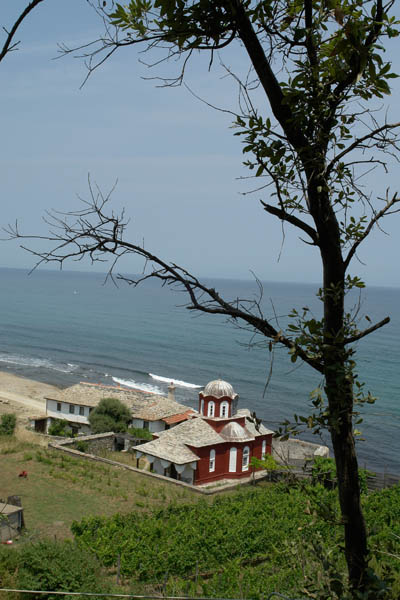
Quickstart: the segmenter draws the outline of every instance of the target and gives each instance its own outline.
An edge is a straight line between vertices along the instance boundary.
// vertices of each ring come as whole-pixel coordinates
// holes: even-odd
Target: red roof
[[[188,419],[191,414],[194,414],[194,411],[190,409],[182,413],[176,414],[162,419],[165,423],[169,425],[179,423],[184,421]]]

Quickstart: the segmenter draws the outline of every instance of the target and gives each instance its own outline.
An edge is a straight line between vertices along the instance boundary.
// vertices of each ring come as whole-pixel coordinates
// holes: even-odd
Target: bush
[[[80,452],[85,453],[88,451],[89,447],[89,446],[88,442],[81,440],[80,440],[75,443],[75,448]]]
[[[152,434],[149,430],[140,428],[135,428],[132,427],[128,428],[128,433],[134,437],[140,439],[152,440],[153,439],[153,435]]]
[[[25,545],[12,551],[5,548],[0,549],[0,581],[6,578],[13,580],[22,589],[80,592],[105,592],[107,587],[101,579],[101,569],[99,563],[92,553],[79,547],[70,541],[58,541],[44,540],[39,542]],[[58,600],[59,596],[47,596],[31,594],[30,598],[34,600]]]
[[[48,430],[48,434],[53,436],[68,437],[72,437],[72,431],[68,425],[67,421],[63,419],[55,419],[50,426]]]
[[[9,414],[4,414],[1,416],[0,425],[0,435],[13,435],[15,429],[16,423],[16,415],[12,413],[7,413]]]
[[[96,408],[92,410],[89,416],[90,425],[93,433],[104,433],[109,431],[118,432],[126,432],[128,424],[132,418],[131,414],[128,408],[117,399],[113,398],[103,398]]]

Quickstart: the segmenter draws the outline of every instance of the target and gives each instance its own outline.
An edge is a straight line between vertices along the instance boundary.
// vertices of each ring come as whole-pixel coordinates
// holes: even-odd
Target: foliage
[[[76,450],[81,451],[79,452],[85,453],[88,451],[89,447],[89,443],[83,440],[78,440],[75,444],[75,446]]]
[[[13,435],[15,429],[16,423],[16,415],[12,413],[6,413],[1,416],[0,423],[0,435],[6,435],[8,436]]]
[[[116,432],[123,432],[127,430],[127,426],[132,418],[130,411],[122,402],[115,398],[103,398],[99,403],[97,407],[90,412],[89,419],[90,425],[93,433],[103,433],[111,431]]]
[[[128,429],[128,433],[134,437],[140,439],[152,440],[153,436],[149,430],[140,428],[129,427]]]
[[[68,422],[64,419],[54,419],[48,429],[48,434],[53,436],[66,437],[72,437],[72,429],[68,426]]]
[[[275,459],[269,454],[266,454],[261,460],[254,457],[251,458],[251,466],[257,468],[261,468],[268,471],[274,471],[282,469],[283,470],[287,468],[285,465],[279,465]]]
[[[344,538],[337,494],[319,484],[293,486],[279,485],[249,488],[229,497],[220,496],[210,506],[202,500],[193,505],[171,506],[146,514],[116,515],[110,518],[96,517],[73,523],[72,530],[78,543],[93,550],[105,566],[114,566],[120,554],[122,574],[132,579],[154,584],[167,579],[166,591],[173,595],[200,595],[206,597],[228,597],[261,598],[274,590],[298,596],[304,593],[320,600],[347,600],[350,596],[343,557],[340,550]],[[400,486],[363,496],[363,503],[370,535],[370,564],[380,576],[390,580],[392,588],[387,600],[397,597],[400,592]],[[385,589],[370,573],[371,587],[376,598],[383,598]]]
[[[69,541],[58,542],[51,540],[45,540],[34,543],[26,544],[11,551],[7,548],[0,548],[0,581],[6,574],[8,578],[13,577],[17,588],[21,589],[82,592],[106,592],[108,587],[104,581],[100,581],[100,567],[99,563],[93,554]],[[32,600],[40,600],[44,596],[40,594],[31,594]],[[47,595],[47,600],[55,600],[59,596]],[[77,596],[83,600],[84,596]]]
[[[320,457],[316,456],[312,468],[312,478],[313,482],[319,482],[328,487],[333,488],[337,486],[337,479],[336,466],[335,462],[332,458]],[[368,475],[372,474],[367,469],[360,468],[358,472],[359,475],[360,489],[362,493],[368,493],[367,480]]]

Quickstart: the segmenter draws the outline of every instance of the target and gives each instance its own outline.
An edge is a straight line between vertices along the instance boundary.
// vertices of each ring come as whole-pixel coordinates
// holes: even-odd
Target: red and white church
[[[208,484],[223,480],[232,480],[250,477],[255,468],[250,463],[252,456],[260,459],[267,454],[271,454],[272,432],[254,419],[248,409],[238,409],[238,396],[230,384],[221,380],[210,381],[199,395],[199,411],[189,416],[187,420],[172,428],[153,435],[153,440],[135,447],[137,459],[143,456],[150,462],[152,472],[196,485]]]

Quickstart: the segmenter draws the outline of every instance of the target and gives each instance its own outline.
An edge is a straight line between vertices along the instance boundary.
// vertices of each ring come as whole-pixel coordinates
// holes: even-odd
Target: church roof
[[[157,433],[159,437],[149,442],[135,446],[135,450],[159,458],[170,461],[176,464],[183,464],[199,460],[199,457],[188,446],[192,448],[198,448],[225,443],[228,441],[238,442],[253,441],[257,436],[273,433],[261,424],[258,432],[254,424],[246,419],[246,427],[244,428],[236,422],[227,423],[219,435],[214,429],[203,417],[197,415],[171,429]],[[250,411],[244,410],[242,416],[250,416]],[[225,429],[225,436],[223,433]]]
[[[232,385],[225,381],[218,379],[219,380],[214,380],[208,383],[204,389],[200,394],[205,397],[210,396],[215,397],[213,398],[229,397],[233,399],[237,397],[237,395],[234,391]]]
[[[248,430],[235,421],[231,421],[224,426],[221,431],[220,434],[224,439],[226,441],[238,442],[251,441],[253,440],[255,436],[251,434]]]

